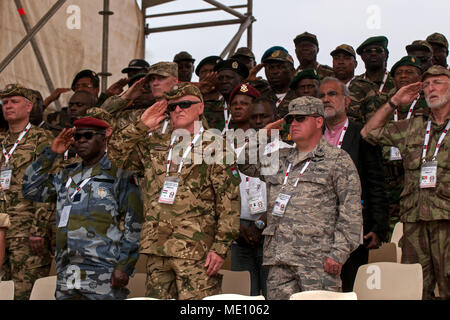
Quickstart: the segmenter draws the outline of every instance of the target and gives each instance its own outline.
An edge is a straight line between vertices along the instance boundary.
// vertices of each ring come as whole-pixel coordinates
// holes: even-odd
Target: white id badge
[[[8,190],[10,189],[12,173],[12,167],[2,167],[1,169],[0,176],[0,180],[1,188],[4,190]]]
[[[158,202],[160,203],[169,204],[173,204],[175,200],[176,195],[179,183],[179,178],[167,177],[164,182]]]
[[[264,204],[264,200],[262,195],[260,191],[259,191],[254,195],[249,195],[248,200],[250,211],[251,214],[258,214],[266,211],[266,208]]]
[[[60,220],[58,226],[58,228],[61,228],[66,227],[69,219],[69,216],[71,209],[72,206],[70,205],[66,205],[68,206],[64,206],[64,207],[61,214]]]
[[[400,155],[400,150],[398,148],[394,147],[390,147],[390,155],[389,160],[393,161],[394,160],[402,160],[401,153]]]
[[[429,162],[423,163],[421,169],[420,188],[432,188],[436,187],[437,179],[437,161],[433,161]]]
[[[288,203],[290,199],[291,195],[284,193],[280,193],[277,198],[274,205],[273,209],[272,214],[273,215],[281,217],[284,216]]]

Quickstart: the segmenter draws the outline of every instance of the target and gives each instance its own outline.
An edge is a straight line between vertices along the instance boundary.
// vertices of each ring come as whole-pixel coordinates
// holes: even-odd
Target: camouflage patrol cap
[[[324,108],[323,104],[321,100],[317,98],[309,96],[300,97],[295,99],[290,102],[288,107],[289,111],[288,115],[311,115],[316,114],[324,117]]]
[[[91,107],[93,108],[89,108],[86,112],[86,115],[82,117],[84,117],[93,118],[101,120],[105,122],[106,122],[110,127],[113,122],[113,116],[108,112],[104,109],[96,107]]]
[[[437,44],[443,46],[448,49],[448,42],[446,38],[443,34],[439,33],[433,33],[426,38],[426,41],[431,44]]]
[[[426,71],[422,74],[422,81],[423,81],[429,76],[433,76],[444,75],[450,78],[450,70],[449,70],[442,66],[438,65],[433,65]]]
[[[299,72],[298,72],[292,80],[290,84],[290,88],[293,90],[295,90],[299,82],[303,79],[314,79],[319,81],[320,79],[318,74],[316,70],[314,69],[307,69]]]
[[[174,62],[185,61],[191,61],[192,63],[195,62],[195,59],[193,59],[192,55],[185,51],[182,51],[175,55],[175,56],[173,60]]]
[[[262,58],[262,62],[265,63],[272,61],[276,61],[287,62],[294,64],[294,61],[292,57],[288,52],[286,49],[278,47],[273,47],[271,48],[267,49]]]
[[[293,41],[294,41],[294,44],[297,44],[302,41],[309,41],[314,43],[317,47],[319,46],[318,41],[316,35],[306,32],[296,36]]]
[[[36,95],[34,90],[26,88],[20,84],[8,84],[3,91],[0,92],[0,98],[3,98],[15,96],[21,96],[27,99],[33,103],[37,102],[36,101]]]
[[[388,44],[388,39],[384,36],[374,36],[376,37],[371,37],[366,40],[357,48],[356,52],[360,55],[362,54],[364,48],[370,45],[379,45],[383,47],[387,52],[389,52],[387,48]]]
[[[413,56],[403,56],[399,61],[395,63],[391,70],[391,73],[394,77],[395,75],[396,69],[402,66],[413,66],[419,69],[419,75],[421,72],[421,64],[420,60]]]
[[[343,52],[352,56],[356,59],[356,55],[355,51],[352,46],[346,44],[342,44],[338,46],[337,45],[336,49],[331,52],[330,55],[333,56],[340,52]]]
[[[173,62],[159,62],[150,66],[148,71],[147,76],[154,75],[159,75],[164,77],[168,77],[171,76],[177,78],[178,78],[178,67],[177,63]]]
[[[194,85],[190,83],[179,83],[172,86],[169,92],[165,92],[164,94],[164,98],[169,101],[172,100],[180,98],[187,95],[192,95],[198,97],[203,103],[203,97],[199,89]]]
[[[411,43],[413,44],[408,45],[405,47],[407,52],[409,53],[412,50],[426,50],[430,52],[430,53],[434,53],[433,52],[432,46],[426,41],[422,40],[416,40]]]
[[[248,57],[254,59],[255,59],[255,57],[252,51],[247,47],[240,47],[242,48],[238,48],[237,50],[231,58],[233,58],[237,56],[243,56]]]

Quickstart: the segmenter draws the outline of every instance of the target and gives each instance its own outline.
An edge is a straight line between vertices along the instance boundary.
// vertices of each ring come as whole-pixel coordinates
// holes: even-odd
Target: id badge
[[[173,204],[175,200],[176,195],[179,183],[179,178],[167,177],[164,182],[158,202],[160,203],[167,204]]]
[[[390,155],[389,160],[393,161],[394,160],[402,160],[401,153],[400,155],[400,150],[398,148],[394,147],[390,147]]]
[[[70,205],[66,205],[68,206],[64,206],[64,207],[61,214],[60,220],[58,226],[58,228],[62,228],[67,226],[69,218],[69,216],[71,209],[72,206]]]
[[[8,190],[10,189],[12,174],[12,167],[6,166],[5,166],[1,168],[0,176],[0,180],[1,188],[4,190]]]
[[[264,200],[262,195],[260,191],[259,191],[254,195],[249,195],[248,200],[250,210],[250,214],[255,215],[253,214],[258,214],[266,211],[266,208],[264,204]]]
[[[287,207],[289,201],[291,197],[291,195],[284,193],[280,193],[277,198],[276,200],[272,211],[272,215],[280,217],[283,217]]]
[[[429,162],[423,163],[421,169],[420,188],[432,188],[436,187],[437,179],[437,161],[433,161]]]

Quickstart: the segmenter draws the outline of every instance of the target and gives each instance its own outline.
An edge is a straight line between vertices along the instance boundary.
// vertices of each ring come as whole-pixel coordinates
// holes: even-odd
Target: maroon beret
[[[230,94],[229,99],[229,103],[231,106],[231,103],[234,97],[238,94],[249,96],[253,98],[257,98],[261,96],[260,95],[259,91],[250,85],[248,84],[240,84],[234,88]]]
[[[86,128],[95,128],[106,129],[110,127],[108,123],[102,120],[96,118],[90,117],[85,117],[74,121],[73,124],[77,129]]]

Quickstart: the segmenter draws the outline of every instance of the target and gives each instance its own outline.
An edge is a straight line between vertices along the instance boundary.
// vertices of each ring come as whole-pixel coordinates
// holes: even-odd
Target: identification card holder
[[[173,204],[175,200],[176,195],[179,184],[179,178],[171,177],[166,177],[161,192],[158,202],[160,203],[167,204]]]
[[[248,202],[250,210],[250,214],[254,215],[255,214],[263,213],[267,210],[264,201],[260,188],[258,188],[258,190],[253,194],[248,196]]]
[[[276,200],[272,211],[272,215],[280,217],[283,217],[285,213],[288,203],[291,197],[291,195],[284,191],[280,192]]]
[[[63,208],[60,219],[58,226],[58,228],[62,228],[67,226],[69,218],[69,216],[71,209],[72,206],[71,205],[67,205]]]
[[[3,166],[1,167],[0,180],[1,188],[4,190],[8,190],[10,189],[12,174],[12,167],[8,166]]]
[[[390,147],[390,155],[389,160],[393,161],[398,160],[402,160],[401,154],[399,149],[395,147]]]
[[[434,188],[436,187],[437,179],[437,165],[438,165],[437,161],[429,161],[431,162],[426,162],[422,164],[421,169],[420,188]]]

